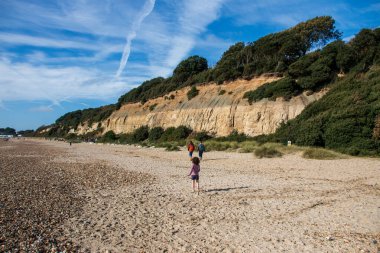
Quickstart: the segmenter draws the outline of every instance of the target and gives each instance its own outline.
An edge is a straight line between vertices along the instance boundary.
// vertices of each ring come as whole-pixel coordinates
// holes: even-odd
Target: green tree
[[[188,58],[180,62],[174,70],[171,82],[175,84],[182,84],[186,82],[189,78],[208,69],[208,64],[206,59],[202,57],[196,55]]]

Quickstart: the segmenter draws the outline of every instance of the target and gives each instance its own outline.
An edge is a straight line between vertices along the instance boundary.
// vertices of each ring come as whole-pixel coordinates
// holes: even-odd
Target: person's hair
[[[200,161],[201,160],[197,157],[193,157],[192,160],[193,163],[197,165],[199,165]]]
[[[190,141],[190,143],[188,143],[194,145],[192,141]]]

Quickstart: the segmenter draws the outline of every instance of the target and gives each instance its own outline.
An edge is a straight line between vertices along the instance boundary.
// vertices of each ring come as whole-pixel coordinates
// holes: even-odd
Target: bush
[[[160,139],[160,141],[175,141],[185,139],[189,136],[192,131],[192,130],[188,128],[185,126],[180,126],[176,128],[174,127],[170,127],[165,130],[162,135]]]
[[[149,110],[152,111],[154,110],[157,105],[158,104],[153,104],[149,106]]]
[[[152,128],[149,132],[149,141],[154,142],[159,140],[164,132],[164,129],[161,127],[156,127]]]
[[[210,136],[207,132],[203,131],[202,132],[196,133],[194,138],[197,140],[201,141],[205,141],[212,138],[212,136]]]
[[[105,143],[109,142],[107,143],[113,142],[117,139],[116,134],[111,130],[107,132],[106,132],[102,138],[101,139],[100,138],[101,142],[107,142]]]
[[[197,90],[195,86],[192,86],[192,87],[187,93],[188,100],[190,100],[195,97],[199,94],[199,90]]]
[[[120,144],[129,144],[134,143],[133,138],[131,133],[127,134],[121,134],[118,136],[118,140]]]
[[[243,133],[238,133],[238,131],[237,130],[233,130],[228,136],[215,138],[215,140],[220,141],[229,141],[242,142],[248,139],[248,137]]]
[[[149,137],[149,128],[146,126],[142,126],[138,128],[132,133],[132,138],[133,142],[141,142],[145,140]]]
[[[277,150],[277,149],[269,147],[268,147],[263,146],[256,149],[255,149],[254,153],[256,157],[261,158],[265,157],[266,158],[281,157],[282,155],[282,153]]]
[[[284,78],[277,81],[267,83],[259,87],[255,90],[246,92],[242,98],[247,98],[249,103],[251,104],[264,98],[267,98],[274,101],[278,97],[283,97],[287,100],[296,95],[300,93],[302,89],[293,79],[289,78]]]
[[[343,157],[336,153],[325,149],[317,148],[308,148],[308,149],[304,151],[302,155],[304,158],[311,159],[325,160],[338,159]]]
[[[75,133],[71,133],[67,135],[66,138],[68,140],[73,140],[78,138],[78,137]]]
[[[226,93],[226,91],[222,89],[222,90],[219,91],[218,95],[222,95]]]

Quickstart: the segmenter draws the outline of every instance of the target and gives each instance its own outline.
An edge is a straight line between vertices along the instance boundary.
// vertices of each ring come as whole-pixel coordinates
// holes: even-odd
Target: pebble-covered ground
[[[84,251],[63,232],[64,221],[80,215],[83,210],[83,206],[87,203],[86,192],[107,189],[112,189],[136,183],[147,177],[141,173],[136,173],[115,169],[100,163],[86,163],[54,162],[53,159],[66,156],[64,150],[47,146],[35,142],[21,141],[0,141],[0,252],[59,252],[64,251],[71,252]]]

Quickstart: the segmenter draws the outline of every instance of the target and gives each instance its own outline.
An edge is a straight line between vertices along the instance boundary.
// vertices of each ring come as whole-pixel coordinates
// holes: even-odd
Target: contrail
[[[147,0],[144,5],[142,10],[139,14],[137,19],[133,22],[131,32],[127,34],[126,41],[127,41],[125,46],[118,70],[116,74],[116,78],[120,77],[120,76],[124,69],[128,60],[130,53],[131,46],[132,40],[136,37],[136,33],[139,29],[141,24],[145,18],[146,17],[151,13],[153,9],[155,4],[155,0]]]

